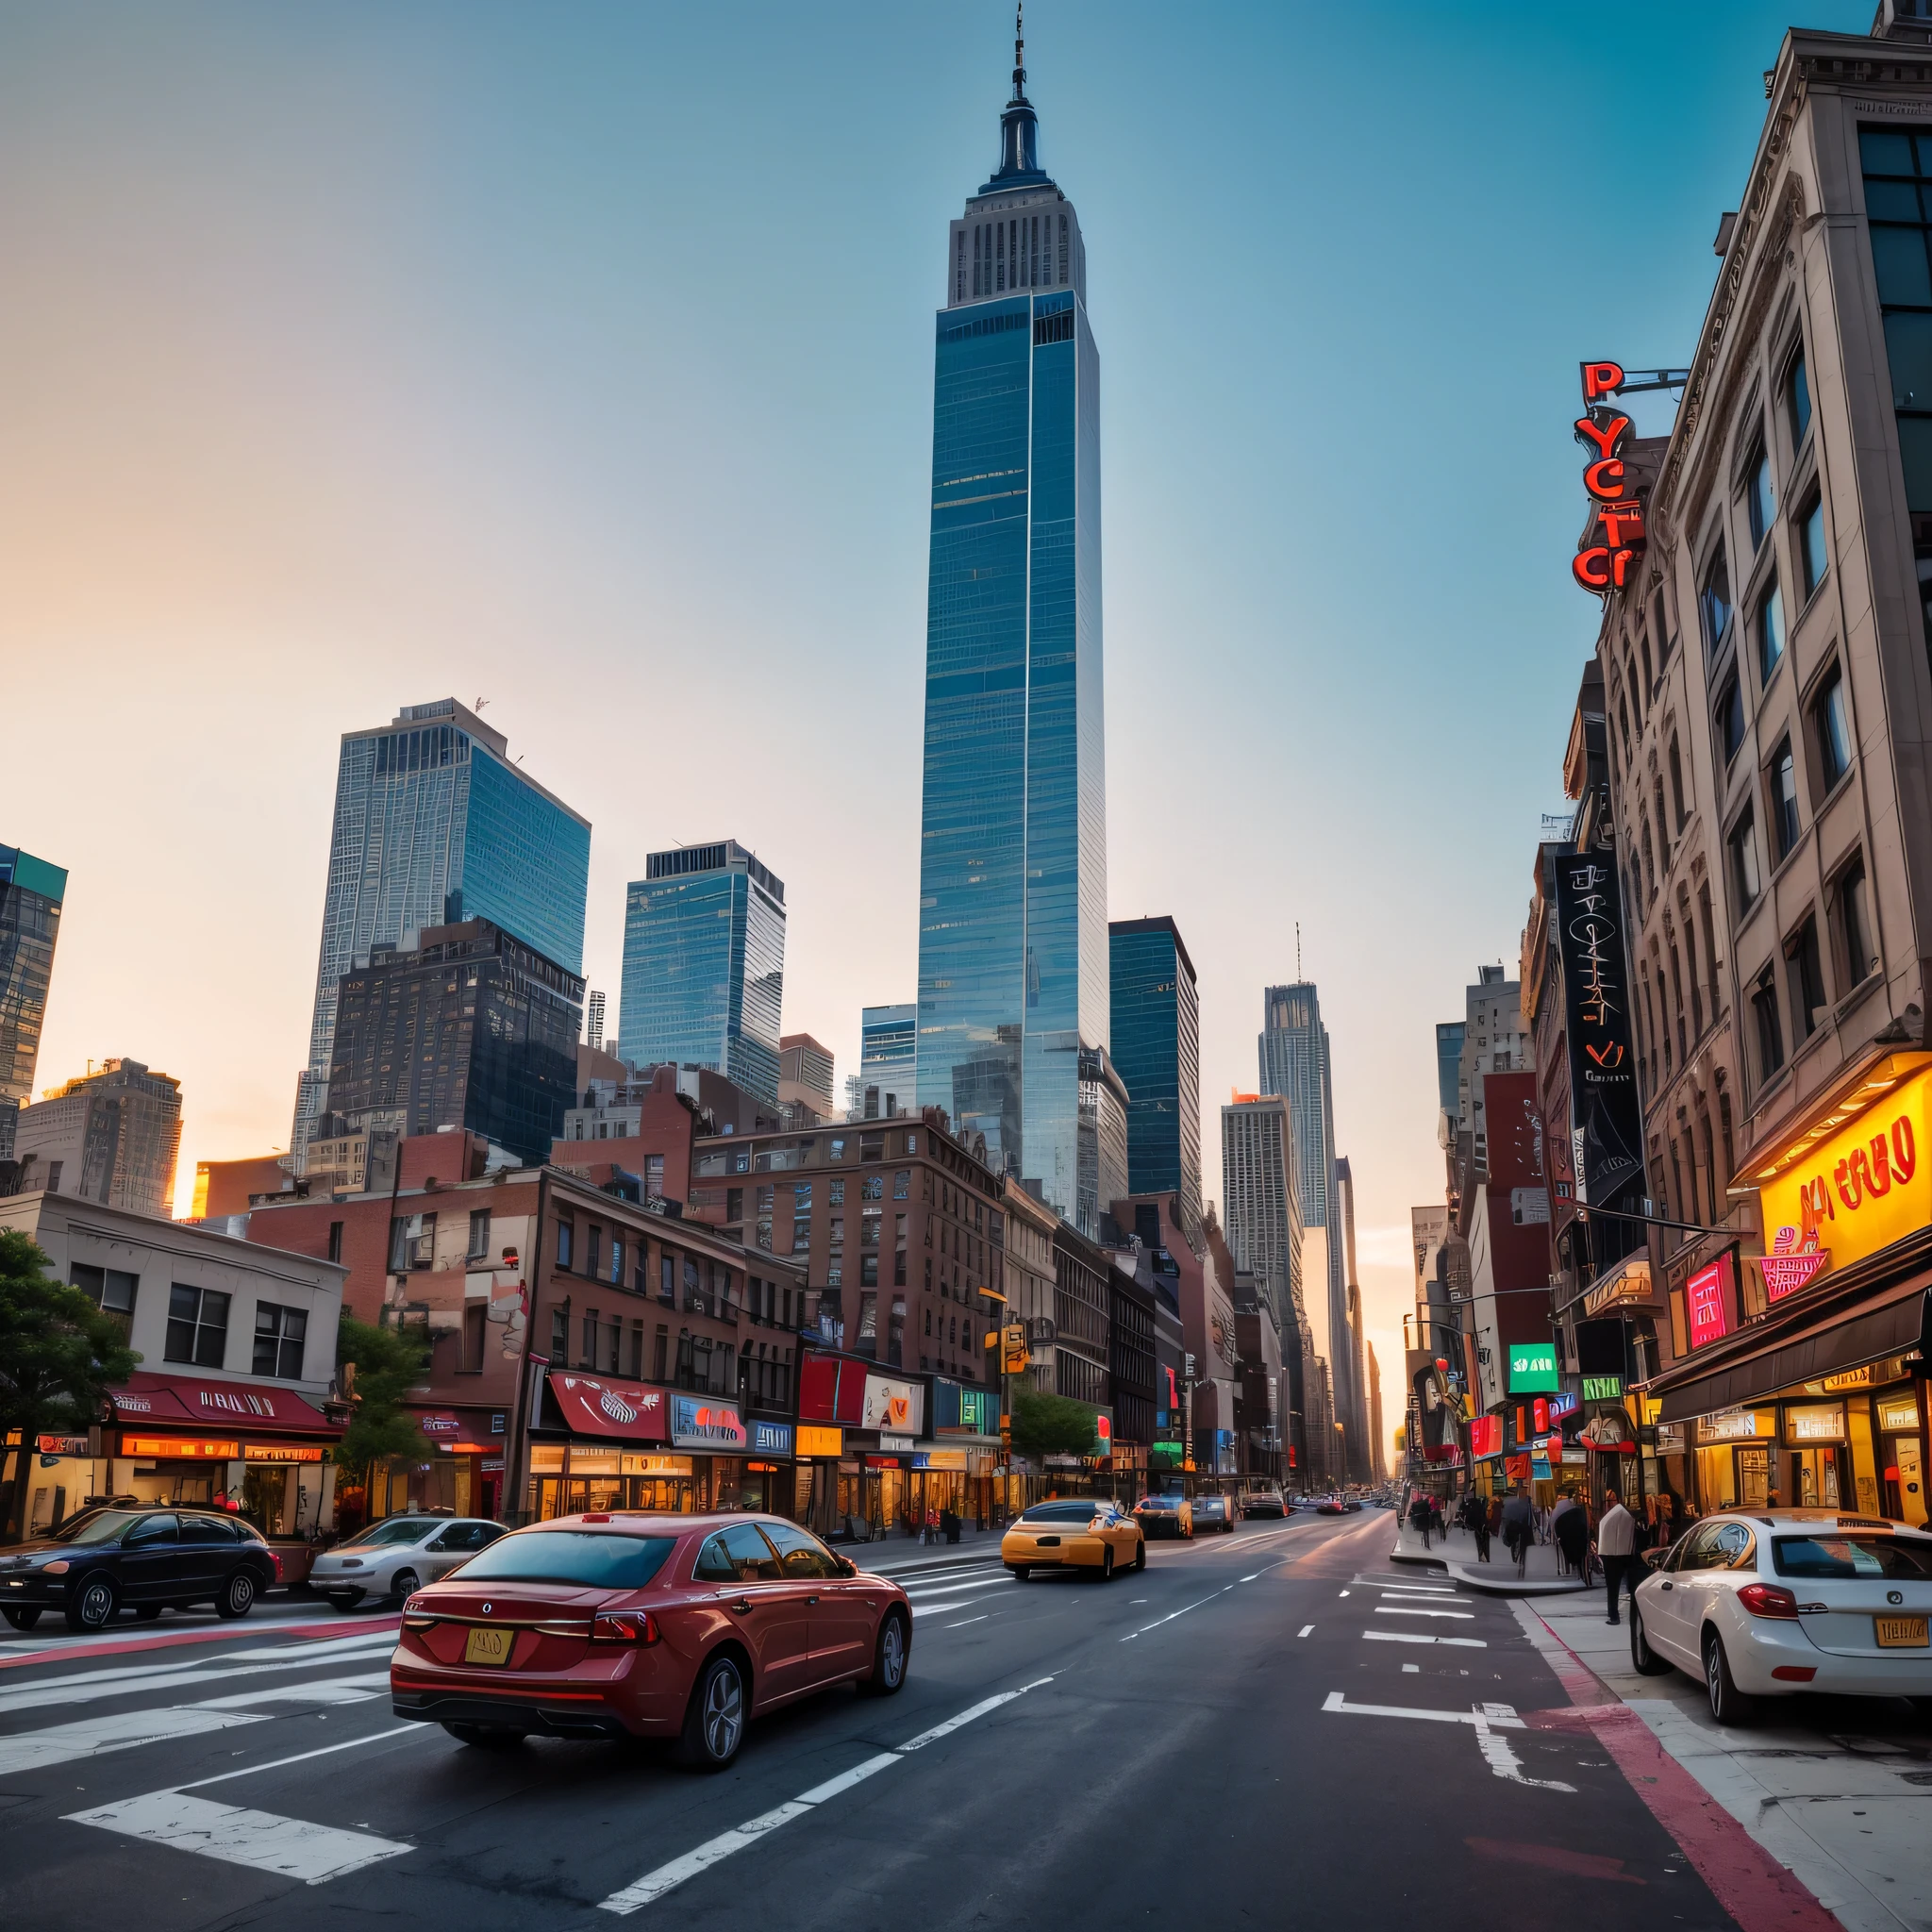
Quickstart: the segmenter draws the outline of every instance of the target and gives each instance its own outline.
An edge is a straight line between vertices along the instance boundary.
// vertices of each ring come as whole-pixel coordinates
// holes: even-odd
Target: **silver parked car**
[[[407,1515],[388,1518],[317,1557],[308,1575],[310,1588],[339,1609],[346,1609],[366,1599],[406,1598],[409,1592],[443,1576],[506,1533],[506,1525],[490,1520]]]

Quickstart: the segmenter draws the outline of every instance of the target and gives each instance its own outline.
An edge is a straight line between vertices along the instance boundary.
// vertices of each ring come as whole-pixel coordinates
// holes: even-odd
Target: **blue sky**
[[[128,1053],[184,1080],[188,1163],[284,1142],[314,974],[336,738],[414,700],[484,695],[527,768],[593,819],[590,976],[615,994],[624,882],[672,840],[744,839],[791,886],[787,1022],[854,1056],[859,1005],[910,996],[914,972],[932,308],[941,300],[945,224],[993,164],[1011,48],[1005,7],[0,8],[0,210],[8,432],[0,453],[0,644],[16,705],[0,833],[75,871],[40,1080]],[[1596,614],[1567,575],[1582,504],[1571,428],[1579,359],[1684,363],[1713,282],[1712,233],[1744,181],[1786,14],[1772,7],[1104,7],[1039,0],[1026,50],[1045,162],[1081,212],[1102,374],[1111,912],[1174,914],[1201,974],[1207,1135],[1230,1085],[1253,1085],[1261,985],[1293,974],[1295,922],[1334,1036],[1339,1135],[1357,1179],[1374,1328],[1387,1357],[1407,1290],[1407,1207],[1440,1197],[1431,1036],[1480,960],[1516,959],[1540,813],[1559,804],[1563,733]],[[1863,32],[1870,2],[1809,7],[1805,24]]]

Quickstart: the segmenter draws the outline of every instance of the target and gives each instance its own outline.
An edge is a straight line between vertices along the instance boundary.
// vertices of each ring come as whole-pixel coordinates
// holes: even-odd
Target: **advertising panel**
[[[1795,1444],[1823,1442],[1839,1443],[1846,1441],[1845,1407],[1840,1403],[1788,1406],[1784,1413],[1786,1441]]]
[[[799,1424],[796,1432],[796,1454],[800,1458],[816,1457],[838,1458],[843,1454],[843,1431],[841,1427]]]
[[[750,1425],[750,1447],[754,1454],[790,1457],[793,1455],[793,1426],[791,1423],[754,1419]]]
[[[672,1396],[670,1426],[672,1442],[680,1447],[718,1449],[727,1451],[747,1447],[747,1432],[735,1405],[715,1396],[676,1395]]]
[[[1502,1455],[1504,1449],[1504,1432],[1503,1418],[1498,1415],[1483,1415],[1473,1419],[1470,1425],[1471,1459],[1483,1459]]]
[[[1730,1333],[1735,1322],[1736,1300],[1732,1255],[1727,1252],[1711,1264],[1688,1277],[1685,1284],[1685,1309],[1690,1346],[1695,1350]]]
[[[666,1397],[661,1389],[551,1370],[547,1380],[567,1426],[575,1434],[602,1438],[662,1441],[666,1439]]]
[[[1608,1206],[1626,1191],[1641,1188],[1642,1133],[1624,964],[1623,925],[1617,873],[1608,854],[1588,853],[1556,859],[1557,939],[1564,974],[1571,1083],[1572,1153],[1578,1204]]]
[[[1559,1385],[1556,1343],[1532,1341],[1512,1343],[1509,1349],[1509,1393],[1556,1392]]]
[[[924,1422],[924,1385],[866,1373],[860,1425],[868,1429],[915,1435],[921,1433]]]

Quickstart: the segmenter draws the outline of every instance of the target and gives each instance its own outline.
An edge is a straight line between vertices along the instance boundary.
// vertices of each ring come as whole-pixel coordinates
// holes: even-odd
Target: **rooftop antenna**
[[[1298,920],[1295,924],[1297,956],[1296,960],[1298,983],[1302,978],[1302,956],[1300,927]]]
[[[1017,0],[1016,8],[1015,42],[1015,63],[1013,75],[1015,100],[1024,98],[1024,88],[1026,75],[1024,64],[1024,0]]]

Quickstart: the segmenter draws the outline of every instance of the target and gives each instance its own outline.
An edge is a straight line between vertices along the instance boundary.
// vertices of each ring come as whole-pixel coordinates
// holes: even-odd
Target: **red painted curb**
[[[232,1622],[215,1628],[160,1634],[103,1644],[59,1646],[0,1657],[0,1670],[71,1658],[91,1659],[215,1641],[231,1641],[248,1633]],[[322,1623],[277,1624],[261,1629],[264,1639],[281,1636],[331,1636],[369,1630],[394,1630],[400,1627],[400,1615],[392,1617],[330,1621]]]

